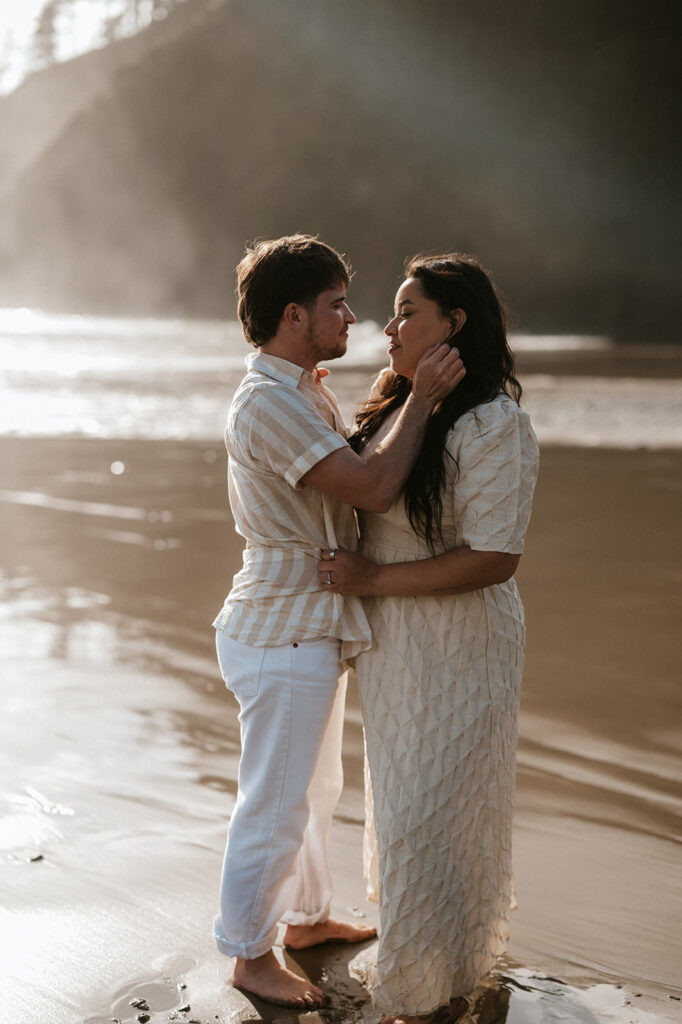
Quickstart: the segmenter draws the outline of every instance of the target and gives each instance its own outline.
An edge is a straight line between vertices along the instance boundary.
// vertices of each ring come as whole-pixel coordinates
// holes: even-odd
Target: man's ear
[[[282,321],[292,330],[298,331],[305,326],[306,312],[305,308],[299,304],[292,302],[285,307],[282,316]]]

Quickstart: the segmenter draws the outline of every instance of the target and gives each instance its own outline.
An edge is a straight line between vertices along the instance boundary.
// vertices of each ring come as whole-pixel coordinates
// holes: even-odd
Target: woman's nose
[[[390,336],[396,333],[397,317],[393,317],[387,324],[384,329],[384,333],[388,336]]]

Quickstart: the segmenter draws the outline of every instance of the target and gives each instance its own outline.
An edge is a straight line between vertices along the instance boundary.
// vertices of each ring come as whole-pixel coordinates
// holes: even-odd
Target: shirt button
[[[298,648],[299,645],[298,642],[294,642],[293,645],[294,648]]]

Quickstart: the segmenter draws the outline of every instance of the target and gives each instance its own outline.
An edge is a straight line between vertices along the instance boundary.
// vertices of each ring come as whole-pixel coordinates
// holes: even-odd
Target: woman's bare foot
[[[281,965],[277,960],[271,949],[261,957],[249,960],[237,958],[232,982],[234,986],[258,997],[266,1002],[281,1006],[300,1008],[306,1010],[321,1006],[324,1000],[324,993],[310,982],[300,977]]]
[[[373,938],[376,934],[376,928],[368,925],[356,925],[346,922],[328,919],[327,921],[311,925],[288,925],[284,937],[284,945],[294,949],[302,949],[321,944],[333,942],[348,943],[360,943]]]
[[[420,1015],[410,1015],[400,1014],[386,1016],[380,1024],[454,1024],[467,1008],[467,1002],[463,997],[459,997],[446,1006],[432,1012]]]
[[[410,1016],[402,1014],[396,1016],[392,1015],[387,1016],[382,1020],[381,1024],[433,1024],[434,1018],[434,1013]]]

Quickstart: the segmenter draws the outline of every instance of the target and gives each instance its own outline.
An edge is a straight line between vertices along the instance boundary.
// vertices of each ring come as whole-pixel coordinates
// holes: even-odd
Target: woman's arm
[[[463,546],[432,557],[413,561],[378,565],[357,554],[338,549],[333,560],[329,558],[329,550],[323,551],[323,559],[318,564],[319,581],[325,588],[339,593],[372,596],[448,595],[468,592],[506,581],[514,575],[520,560],[520,555],[501,552],[475,551]],[[332,584],[327,583],[327,573],[331,573]]]
[[[437,403],[454,389],[466,374],[457,350],[444,344],[430,348],[421,358],[414,378],[412,391],[402,407],[395,424],[374,450],[365,455],[357,453],[347,447],[329,454],[312,467],[301,479],[302,483],[339,500],[369,511],[386,512],[398,497],[421,448],[427,425]]]

